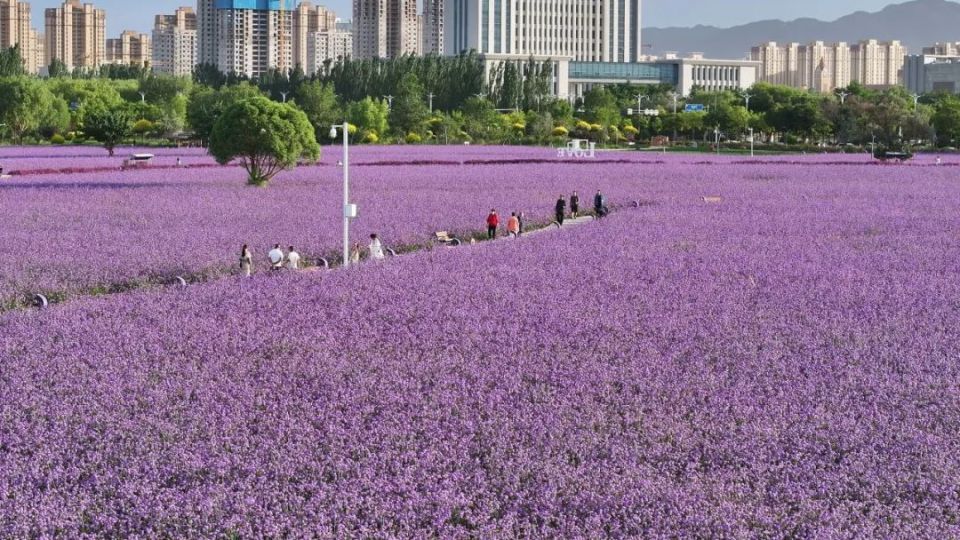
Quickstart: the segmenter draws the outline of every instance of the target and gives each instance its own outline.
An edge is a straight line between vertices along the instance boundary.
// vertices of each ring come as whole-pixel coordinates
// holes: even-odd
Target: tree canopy
[[[248,174],[248,181],[251,185],[266,186],[273,177],[282,170],[294,168],[301,159],[317,162],[320,156],[320,150],[314,131],[305,113],[291,104],[278,103],[261,96],[257,96],[237,101],[229,106],[215,122],[210,143],[210,152],[221,165],[238,159]]]

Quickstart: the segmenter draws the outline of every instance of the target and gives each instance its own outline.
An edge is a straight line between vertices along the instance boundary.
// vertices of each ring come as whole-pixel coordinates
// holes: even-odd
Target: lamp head
[[[329,135],[331,139],[335,139],[337,136],[337,128],[335,127],[331,127],[331,129]]]

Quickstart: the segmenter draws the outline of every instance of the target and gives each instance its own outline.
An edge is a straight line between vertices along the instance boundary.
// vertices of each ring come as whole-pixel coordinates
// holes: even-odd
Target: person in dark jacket
[[[557,201],[555,208],[555,212],[556,222],[561,225],[563,225],[565,217],[566,207],[566,202],[565,198],[562,194]]]
[[[605,198],[600,190],[598,190],[594,198],[594,210],[598,218],[599,217],[604,217],[607,213],[606,203]]]
[[[496,239],[497,230],[499,225],[499,217],[495,209],[492,209],[486,220],[488,232],[488,239]]]
[[[570,205],[571,217],[574,219],[578,218],[580,203],[578,192],[574,191],[570,199]]]

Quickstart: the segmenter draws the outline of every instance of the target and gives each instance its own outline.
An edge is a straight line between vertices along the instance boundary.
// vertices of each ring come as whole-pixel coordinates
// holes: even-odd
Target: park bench
[[[722,202],[722,197],[718,196],[705,196],[701,198],[704,203],[713,204],[717,204]]]
[[[449,235],[448,231],[440,231],[435,233],[435,240],[439,243],[445,245],[457,246],[461,244],[460,240]]]
[[[911,159],[912,155],[908,153],[902,152],[885,152],[880,155],[880,159],[883,161],[892,160],[897,160],[901,162],[901,163]]]
[[[127,169],[148,167],[155,155],[151,154],[133,154],[124,160],[122,167],[125,171]]]

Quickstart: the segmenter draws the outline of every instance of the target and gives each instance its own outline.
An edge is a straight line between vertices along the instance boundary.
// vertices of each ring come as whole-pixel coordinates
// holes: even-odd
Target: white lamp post
[[[431,115],[433,111],[433,98],[436,96],[432,93],[428,93],[429,104],[429,108]]]
[[[637,99],[637,103],[638,115],[642,115],[643,114],[642,109],[642,105],[643,101],[649,99],[649,96],[640,94],[638,94],[635,96]]]
[[[851,93],[846,91],[840,91],[836,93],[838,94],[836,95],[840,98],[841,104],[841,105],[845,105],[845,100],[849,95],[850,97]]]
[[[754,157],[754,128],[750,127],[749,129],[750,153],[751,157]]]
[[[753,96],[749,93],[745,92],[741,94],[744,100],[745,100],[746,109],[749,113],[750,107],[750,101]]]
[[[139,92],[138,92],[141,97],[141,103],[145,103],[145,92],[141,92],[143,91]]]
[[[289,93],[290,92],[284,91],[280,92],[284,104],[285,103],[287,102],[287,97]]]
[[[719,129],[719,125],[717,125],[714,131],[715,137],[715,143],[717,155],[721,154],[720,153],[720,137],[721,133]]]
[[[330,138],[335,140],[337,136],[337,130],[340,129],[343,133],[343,249],[343,267],[348,268],[350,264],[350,240],[349,233],[350,219],[357,217],[357,208],[355,204],[350,204],[349,199],[349,125],[346,121],[341,125],[335,125],[331,127],[330,134]]]

